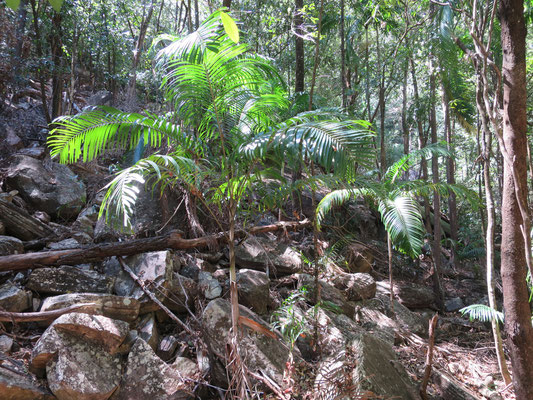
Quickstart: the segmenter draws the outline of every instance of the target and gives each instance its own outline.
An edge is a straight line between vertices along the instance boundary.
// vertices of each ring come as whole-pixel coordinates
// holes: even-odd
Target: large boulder
[[[285,365],[288,358],[288,354],[287,347],[281,343],[282,338],[271,331],[267,323],[262,320],[254,313],[242,306],[240,306],[241,317],[245,318],[253,322],[249,325],[254,325],[260,332],[255,330],[251,331],[246,328],[247,333],[242,336],[239,342],[241,356],[245,361],[248,368],[253,371],[261,371],[275,382],[282,382]],[[229,340],[229,334],[231,326],[231,304],[226,299],[218,298],[210,302],[205,309],[203,314],[202,319],[216,349],[223,354],[226,350],[226,346]]]
[[[111,355],[100,346],[80,340],[73,340],[68,347],[61,347],[54,358],[47,363],[46,371],[49,388],[59,400],[106,400],[115,392],[120,382],[122,367],[120,357]]]
[[[237,272],[237,282],[239,294],[239,302],[259,314],[265,314],[270,301],[269,292],[270,284],[270,280],[265,272],[248,269],[242,269]]]
[[[120,388],[112,397],[113,400],[128,400],[139,399],[162,400],[178,400],[192,398],[192,389],[193,383],[191,380],[199,377],[195,376],[185,376],[181,374],[184,369],[180,368],[181,364],[175,367],[168,365],[157,356],[149,345],[143,340],[139,338],[133,346],[129,354],[125,371]]]
[[[347,268],[349,272],[354,273],[370,273],[372,269],[372,265],[374,261],[373,253],[369,247],[359,243],[353,243],[345,249],[345,256],[347,263]]]
[[[400,303],[411,309],[430,308],[435,307],[435,299],[433,290],[428,287],[411,283],[407,284],[400,284],[394,285],[394,293]]]
[[[56,268],[43,268],[33,270],[28,279],[26,287],[39,293],[50,294],[58,294],[84,292],[95,293],[111,293],[114,281],[113,279],[102,275],[94,271],[81,269],[77,267],[69,266],[63,266]]]
[[[369,274],[363,273],[356,273],[354,274],[341,274],[335,277],[333,281],[335,287],[343,291],[349,300],[355,301],[374,298],[376,291],[376,282]]]
[[[85,204],[86,200],[86,187],[66,165],[51,162],[46,169],[42,162],[28,156],[16,155],[12,160],[7,176],[7,182],[9,186],[19,191],[21,197],[37,210],[44,211],[54,217],[69,219],[77,215]]]
[[[318,282],[320,288],[319,290],[320,296],[319,300],[327,306],[335,308],[340,312],[351,318],[354,316],[355,304],[347,299],[343,292],[327,282],[320,279]],[[300,289],[305,288],[305,294],[306,298],[311,304],[315,304],[315,293],[316,289],[315,280],[311,275],[305,274],[298,274],[298,286]]]
[[[258,237],[254,237],[246,240],[235,248],[236,263],[239,268],[249,268],[264,271],[275,276],[281,276],[299,272],[303,269],[303,263],[299,252],[287,244],[265,238]]]

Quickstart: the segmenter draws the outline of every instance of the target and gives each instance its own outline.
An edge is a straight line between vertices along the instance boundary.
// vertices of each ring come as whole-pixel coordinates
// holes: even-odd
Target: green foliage
[[[496,321],[502,323],[504,322],[504,314],[488,306],[480,304],[475,304],[463,308],[459,310],[462,314],[468,316],[471,321],[475,320],[483,322],[489,322]]]
[[[303,313],[298,307],[298,303],[305,303],[305,299],[307,291],[307,287],[302,287],[302,288],[292,293],[283,301],[281,306],[272,314],[271,319],[272,326],[274,329],[278,329],[289,344],[291,353],[298,338],[308,332],[309,330],[307,326],[310,318],[310,314]]]
[[[62,5],[64,0],[48,0],[48,1],[56,12],[60,12],[61,8]],[[17,10],[20,4],[20,0],[6,0],[6,3],[8,7],[15,11]]]

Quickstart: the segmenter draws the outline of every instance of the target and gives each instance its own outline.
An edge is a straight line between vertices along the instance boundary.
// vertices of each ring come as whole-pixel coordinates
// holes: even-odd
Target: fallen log
[[[0,322],[14,322],[18,323],[23,322],[32,322],[53,320],[64,314],[75,312],[88,312],[95,313],[102,306],[92,303],[83,303],[51,311],[32,312],[20,313],[14,312],[0,311]]]
[[[227,231],[194,239],[184,239],[179,232],[172,232],[167,234],[150,238],[138,239],[122,242],[106,243],[75,249],[59,250],[12,255],[0,257],[0,271],[14,271],[49,266],[74,265],[97,261],[114,256],[125,256],[147,252],[169,249],[182,250],[203,248],[214,242],[227,242]],[[235,238],[242,238],[248,235],[253,235],[281,230],[288,231],[297,230],[312,226],[308,219],[302,221],[290,222],[280,222],[273,224],[253,227],[248,230],[239,230],[235,232]]]

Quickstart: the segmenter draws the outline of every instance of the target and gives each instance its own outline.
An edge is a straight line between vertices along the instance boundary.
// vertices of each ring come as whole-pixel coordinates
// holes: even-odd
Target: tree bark
[[[504,297],[505,329],[508,336],[508,345],[510,350],[513,373],[513,383],[517,399],[533,399],[533,332],[526,280],[526,244],[522,229],[526,230],[527,221],[520,209],[521,204],[527,204],[527,168],[527,161],[526,68],[525,50],[526,28],[524,17],[524,5],[522,0],[500,0],[501,39],[503,54],[503,143],[507,154],[504,165],[502,221],[501,271]]]
[[[343,111],[346,107],[347,98],[346,93],[346,74],[345,69],[346,65],[345,46],[345,5],[344,0],[340,0],[340,10],[341,14],[340,19],[340,38],[341,42],[340,46],[341,58],[341,87],[342,105]]]
[[[313,110],[312,109],[313,103],[313,97],[316,79],[316,74],[320,59],[320,44],[322,24],[323,8],[323,0],[321,0],[320,3],[319,17],[317,31],[317,35],[315,45],[315,53],[313,71],[312,75],[310,91],[309,96],[309,111]]]
[[[302,28],[303,22],[303,17],[301,11],[303,7],[303,0],[295,0],[295,8],[293,20],[293,25],[295,33],[295,93],[302,92],[305,90],[304,83],[305,75],[304,52],[304,42],[303,35],[304,33]]]

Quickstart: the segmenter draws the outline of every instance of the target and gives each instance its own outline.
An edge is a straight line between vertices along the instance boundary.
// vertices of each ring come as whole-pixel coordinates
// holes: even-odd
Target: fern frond
[[[496,310],[486,305],[478,304],[474,304],[463,308],[459,310],[462,314],[468,316],[471,321],[475,320],[483,322],[489,322],[496,321],[502,323],[504,322],[504,313]]]

